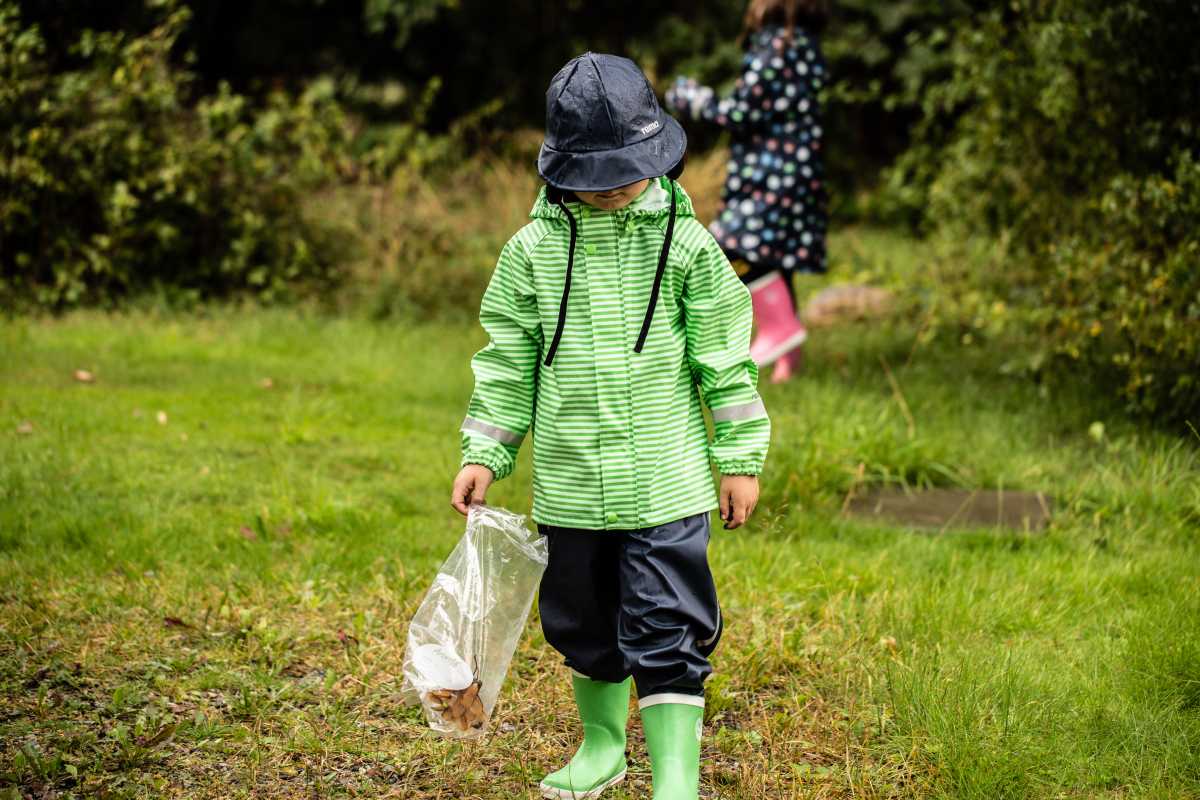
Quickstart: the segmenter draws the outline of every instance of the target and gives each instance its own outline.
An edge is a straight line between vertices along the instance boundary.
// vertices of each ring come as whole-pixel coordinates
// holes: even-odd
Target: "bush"
[[[481,296],[504,244],[526,222],[540,186],[528,151],[523,158],[484,156],[451,166],[428,170],[400,166],[385,184],[351,186],[330,196],[324,213],[344,220],[352,226],[359,246],[346,254],[350,279],[336,297],[338,306],[380,318],[455,319],[463,321],[476,319]]]
[[[156,286],[181,301],[246,292],[268,301],[289,294],[294,286],[326,284],[338,275],[332,233],[302,216],[300,203],[308,191],[350,167],[342,157],[348,130],[328,83],[318,82],[297,98],[274,93],[260,110],[227,88],[193,101],[191,73],[172,63],[171,52],[188,19],[188,12],[159,2],[158,23],[145,34],[83,32],[73,49],[69,66],[54,70],[37,26],[23,25],[13,1],[0,0],[0,298],[7,309],[31,305],[47,309],[116,301]]]
[[[959,21],[943,33],[943,56],[951,66],[944,80],[930,81],[919,92],[923,115],[915,133],[916,143],[890,172],[891,199],[911,209],[944,238],[996,237],[1007,247],[1004,274],[962,273],[963,316],[979,317],[980,306],[1000,301],[1040,338],[1026,362],[1036,370],[1093,366],[1136,411],[1176,417],[1200,414],[1200,386],[1195,375],[1200,356],[1200,182],[1195,151],[1200,124],[1200,60],[1194,55],[1200,20],[1165,0],[1017,0]]]
[[[1196,417],[1200,412],[1200,165],[1190,154],[1179,154],[1173,174],[1137,178],[1126,173],[1113,179],[1092,210],[1095,230],[1077,231],[1047,246],[1045,283],[1040,327],[1048,333],[1051,352],[1113,374],[1115,387],[1134,409],[1171,418]]]

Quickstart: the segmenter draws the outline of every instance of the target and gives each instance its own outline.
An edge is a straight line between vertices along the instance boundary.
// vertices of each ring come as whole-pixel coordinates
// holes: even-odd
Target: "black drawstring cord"
[[[666,232],[658,263],[648,306],[640,333],[634,349],[635,354],[641,352],[648,334],[659,295],[661,283],[665,269],[672,239],[676,215],[676,189],[674,181],[670,181],[671,189],[670,208]]]
[[[672,241],[677,209],[676,204],[676,185],[671,181],[670,207],[666,231],[658,262],[648,306],[634,351],[639,354],[644,347],[657,303]],[[577,222],[569,210],[562,195],[556,193],[553,200],[562,210],[566,217],[570,228],[570,238],[567,267],[556,329],[543,363],[546,367],[551,365],[561,340],[565,324],[573,270],[573,262],[577,239]]]
[[[561,194],[556,193],[554,200],[566,216],[570,229],[570,238],[567,267],[556,329],[544,361],[545,366],[550,366],[556,353],[564,330],[571,284],[574,252],[576,248],[577,232],[577,222],[567,207]]]

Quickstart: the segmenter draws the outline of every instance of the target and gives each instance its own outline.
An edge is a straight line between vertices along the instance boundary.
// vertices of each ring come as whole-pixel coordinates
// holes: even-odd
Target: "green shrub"
[[[988,304],[1005,303],[1017,323],[1038,335],[1026,365],[1048,373],[1086,363],[1136,411],[1181,418],[1200,413],[1200,189],[1195,145],[1200,132],[1200,64],[1193,44],[1200,36],[1200,17],[1167,0],[1015,0],[956,22],[943,34],[942,57],[951,65],[944,79],[927,82],[919,91],[923,117],[915,132],[916,143],[890,173],[891,199],[921,216],[944,239],[996,238],[1006,246],[1001,274],[975,271],[943,275],[960,299],[963,318],[976,318]]]
[[[1088,229],[1073,233],[1048,246],[1041,328],[1050,334],[1049,344],[1055,354],[1091,363],[1100,373],[1112,372],[1117,389],[1136,409],[1169,417],[1195,417],[1200,411],[1200,164],[1188,154],[1180,154],[1173,174],[1136,178],[1130,175],[1116,176],[1095,204]]]
[[[0,201],[0,300],[7,309],[33,305],[47,309],[117,301],[131,294],[158,287],[181,301],[246,292],[268,301],[289,294],[295,286],[326,284],[337,276],[333,233],[302,216],[305,193],[350,167],[343,157],[348,129],[328,83],[317,82],[297,98],[274,93],[258,110],[224,86],[212,96],[193,99],[193,77],[170,58],[189,13],[162,2],[157,25],[144,34],[85,31],[73,48],[69,67],[52,69],[38,27],[23,25],[13,1],[0,0]]]

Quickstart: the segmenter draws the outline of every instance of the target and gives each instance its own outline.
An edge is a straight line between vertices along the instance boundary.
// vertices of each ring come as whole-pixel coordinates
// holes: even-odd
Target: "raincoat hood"
[[[635,354],[642,351],[651,326],[660,291],[662,279],[669,255],[677,217],[680,213],[681,201],[686,207],[688,216],[693,216],[692,203],[677,182],[668,176],[651,179],[645,190],[626,207],[611,211],[595,209],[596,213],[608,213],[620,218],[666,216],[665,232],[653,283],[640,333],[634,348]],[[565,218],[570,228],[570,236],[567,259],[567,266],[556,329],[543,363],[548,367],[552,364],[560,343],[566,322],[578,232],[576,214],[581,212],[582,201],[574,201],[575,211],[569,208],[564,191],[552,186],[542,187],[530,217]]]

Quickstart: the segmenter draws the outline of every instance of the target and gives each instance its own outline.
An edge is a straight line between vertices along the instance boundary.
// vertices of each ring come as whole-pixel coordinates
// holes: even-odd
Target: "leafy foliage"
[[[943,235],[1000,237],[1017,267],[1004,276],[969,273],[963,297],[980,288],[1012,305],[1041,337],[1027,364],[1038,370],[1054,355],[1106,371],[1134,409],[1171,416],[1200,413],[1200,386],[1194,374],[1200,361],[1200,171],[1195,156],[1200,124],[1200,63],[1192,43],[1200,36],[1200,17],[1168,1],[1111,3],[1098,0],[1019,0],[960,19],[940,34],[950,71],[917,91],[923,113],[912,147],[890,174],[891,196]]]
[[[598,4],[567,0],[554,12],[535,0],[359,0],[335,4],[325,0],[242,0],[236,3],[177,0],[193,14],[173,52],[177,61],[187,52],[197,56],[187,67],[209,92],[228,82],[237,92],[257,97],[278,86],[299,88],[318,76],[334,76],[343,105],[373,123],[413,123],[427,133],[447,132],[461,119],[485,117],[492,128],[541,128],[545,87],[552,73],[568,59],[587,49],[631,55],[663,86],[680,71],[717,85],[728,85],[738,74],[742,51],[738,40],[745,0],[668,0],[651,6],[630,0]],[[826,112],[831,143],[829,173],[839,192],[843,213],[860,211],[848,205],[858,187],[873,185],[880,169],[907,146],[909,126],[918,118],[914,95],[942,65],[923,37],[963,15],[962,2],[845,0],[835,5],[834,18],[823,38],[835,81]],[[46,32],[47,56],[56,71],[73,61],[65,43],[77,41],[83,30],[138,31],[147,25],[146,0],[115,0],[101,4],[75,0],[67,14],[54,5],[21,0],[23,18]],[[715,133],[696,129],[692,140],[703,150],[715,140]],[[388,146],[407,149],[400,136]]]
[[[339,157],[347,135],[346,122],[334,101],[330,84],[320,81],[296,98],[275,92],[257,109],[227,87],[192,103],[190,73],[171,64],[170,54],[190,13],[166,5],[153,28],[143,34],[84,31],[72,49],[73,68],[52,71],[39,28],[23,24],[12,2],[0,2],[0,147],[0,297],[8,307],[31,302],[46,309],[111,300],[152,287],[168,288],[182,300],[247,291],[267,300],[286,295],[294,284],[328,282],[337,271],[330,233],[301,215],[302,194],[348,166]]]

